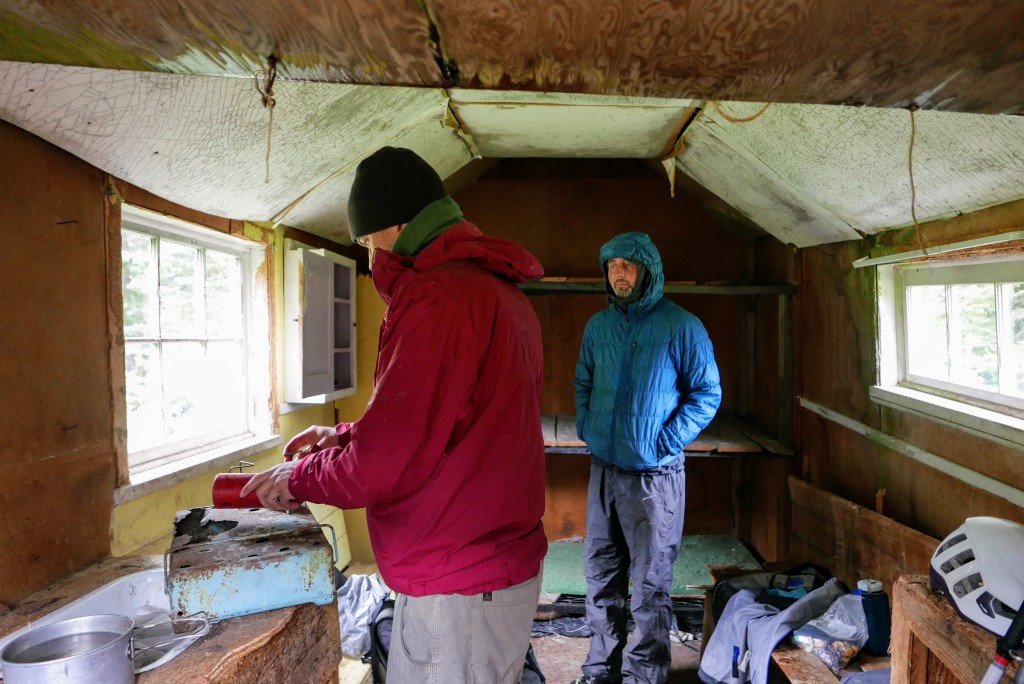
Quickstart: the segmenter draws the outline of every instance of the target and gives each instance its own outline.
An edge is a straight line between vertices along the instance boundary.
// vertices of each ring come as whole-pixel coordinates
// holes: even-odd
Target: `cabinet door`
[[[355,345],[356,307],[355,296],[355,266],[353,261],[335,255],[333,267],[333,301],[334,313],[333,324],[334,328],[333,339],[333,388],[337,397],[352,395],[356,390],[356,365]]]
[[[355,281],[355,261],[324,250],[310,250],[297,247],[297,243],[286,241],[285,262],[285,401],[289,403],[324,403],[356,392]]]
[[[334,392],[334,309],[333,292],[334,262],[309,250],[296,249],[286,251],[285,313],[287,326],[285,343],[286,401],[299,403],[325,400],[324,395]]]

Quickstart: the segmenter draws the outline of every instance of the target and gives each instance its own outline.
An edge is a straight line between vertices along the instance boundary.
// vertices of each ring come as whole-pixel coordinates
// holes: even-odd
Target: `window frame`
[[[998,443],[1018,448],[1024,447],[1024,404],[1018,405],[1015,398],[978,390],[966,391],[959,386],[914,376],[907,371],[906,344],[906,289],[907,285],[1020,282],[1019,272],[1024,265],[1024,252],[994,257],[977,257],[951,261],[931,261],[881,264],[877,265],[878,307],[878,383],[870,389],[870,396],[876,403],[907,412],[965,431]]]
[[[216,467],[223,462],[251,455],[280,442],[280,437],[272,434],[270,374],[270,315],[257,302],[267,299],[266,287],[258,284],[257,276],[267,245],[226,234],[218,230],[147,210],[133,205],[121,204],[120,234],[129,231],[175,242],[232,254],[240,258],[242,298],[244,363],[247,380],[244,426],[210,433],[129,453],[125,438],[125,456],[129,481],[134,485],[179,472]],[[123,332],[123,301],[121,307],[121,353],[123,358],[126,348]],[[121,377],[122,386],[126,387],[127,377]],[[122,263],[120,250],[117,255],[118,263]]]
[[[894,267],[899,346],[897,351],[900,385],[956,399],[975,405],[1024,418],[1024,398],[1015,397],[998,392],[993,392],[915,374],[909,368],[907,340],[907,294],[909,286],[940,285],[944,286],[977,284],[998,285],[1023,281],[1019,274],[1024,265],[1020,260],[1002,258],[978,260],[945,264],[911,264]],[[1006,330],[996,330],[1001,342],[1005,342]],[[1005,321],[997,316],[997,324],[1000,329],[1005,328]],[[947,300],[947,319],[950,304]],[[996,309],[1001,308],[997,302]]]

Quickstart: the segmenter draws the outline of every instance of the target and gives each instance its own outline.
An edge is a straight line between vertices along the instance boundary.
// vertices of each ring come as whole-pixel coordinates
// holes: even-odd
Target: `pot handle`
[[[132,660],[138,654],[159,646],[164,646],[168,644],[186,639],[196,639],[204,635],[209,631],[211,624],[209,619],[202,613],[196,613],[170,622],[172,625],[187,622],[197,622],[201,624],[200,628],[192,632],[185,634],[180,634],[155,644],[138,648],[134,648],[134,640],[138,634],[133,634],[129,644],[129,656]],[[138,632],[143,632],[148,628],[143,628]]]
[[[333,561],[336,565],[340,557],[337,545],[337,539],[336,532],[332,525],[325,523],[319,523],[320,528],[326,528],[330,530],[332,539],[333,540],[332,547],[334,557]]]

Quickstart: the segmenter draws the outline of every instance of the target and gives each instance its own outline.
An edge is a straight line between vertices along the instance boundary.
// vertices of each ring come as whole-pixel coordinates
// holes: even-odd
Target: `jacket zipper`
[[[624,381],[629,381],[633,360],[637,345],[636,336],[637,332],[634,323],[626,312],[624,313],[627,329],[627,343],[621,369],[619,382],[617,388],[612,420],[612,460],[618,462],[616,451],[617,437],[619,426],[618,416],[620,409],[621,398],[624,390]]]

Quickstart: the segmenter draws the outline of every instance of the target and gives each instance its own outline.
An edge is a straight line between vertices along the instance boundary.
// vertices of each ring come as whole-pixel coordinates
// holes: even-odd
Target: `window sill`
[[[197,476],[235,464],[240,460],[248,458],[281,444],[282,440],[281,435],[270,435],[243,440],[130,476],[130,484],[114,489],[114,505],[120,505],[182,482]]]
[[[870,389],[870,397],[875,403],[923,417],[955,429],[964,431],[994,442],[1019,449],[1024,447],[1024,420],[967,404],[919,391],[897,386],[875,386]]]

